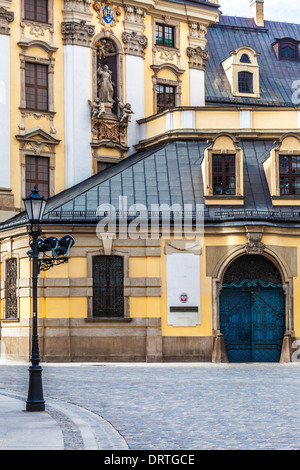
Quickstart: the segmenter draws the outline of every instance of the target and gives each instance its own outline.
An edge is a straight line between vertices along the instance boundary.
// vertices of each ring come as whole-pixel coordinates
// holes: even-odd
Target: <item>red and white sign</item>
[[[180,296],[180,299],[181,303],[186,303],[188,299],[188,295],[186,293],[182,293]]]

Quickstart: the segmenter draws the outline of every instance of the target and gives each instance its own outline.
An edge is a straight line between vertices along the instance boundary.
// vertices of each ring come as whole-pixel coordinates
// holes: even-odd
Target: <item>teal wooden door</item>
[[[269,284],[267,285],[259,281],[244,281],[238,286],[223,286],[220,296],[220,330],[224,337],[228,358],[230,362],[278,362],[280,358],[283,337],[285,330],[285,298],[281,286]]]

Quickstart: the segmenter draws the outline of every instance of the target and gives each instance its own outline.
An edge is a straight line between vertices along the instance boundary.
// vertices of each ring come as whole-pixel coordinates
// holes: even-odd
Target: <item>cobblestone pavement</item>
[[[69,442],[69,448],[83,448],[83,441],[76,429],[76,422],[72,425],[68,422],[74,414],[67,413],[71,406],[75,406],[89,414],[89,420],[95,431],[99,423],[111,426],[124,442],[124,448],[140,450],[265,449],[300,449],[300,407],[299,400],[300,378],[300,363],[290,364],[74,364],[55,365],[43,364],[43,381],[46,409],[62,426],[65,442]],[[26,398],[28,383],[28,364],[22,365],[0,365],[0,393],[23,394]],[[102,427],[97,439],[107,439]]]

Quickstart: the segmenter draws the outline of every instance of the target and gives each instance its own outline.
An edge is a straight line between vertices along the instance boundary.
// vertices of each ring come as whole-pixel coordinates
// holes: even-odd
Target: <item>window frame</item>
[[[159,113],[168,110],[174,109],[176,106],[176,86],[164,83],[157,82],[156,87],[156,105],[157,113]],[[166,99],[167,91],[166,93],[167,88],[172,88],[173,92],[169,95],[173,96],[173,106],[170,106],[172,107],[166,105]],[[163,105],[159,105],[158,100],[158,87],[162,87],[163,89]]]
[[[26,154],[25,157],[25,193],[27,196],[31,192],[33,187],[36,185],[41,195],[48,199],[50,196],[50,164],[49,157],[42,156],[38,155],[32,155]],[[47,180],[40,179],[38,176],[34,178],[28,178],[27,171],[29,164],[29,159],[35,160],[34,164],[35,168],[35,174],[38,175],[40,170],[39,165],[42,161],[47,163]],[[47,185],[47,193],[44,193],[40,185]],[[26,186],[30,184],[30,188],[26,189]]]
[[[237,191],[236,170],[236,155],[231,153],[224,154],[214,153],[212,156],[212,196],[235,196]],[[234,178],[234,193],[226,192],[226,177]],[[222,168],[220,172],[214,172],[214,159],[217,157],[221,157],[221,166]],[[226,172],[226,159],[233,159],[234,172]],[[222,182],[221,186],[222,192],[215,193],[215,186],[214,182],[215,178],[221,178],[221,182]]]
[[[23,0],[23,16],[24,20],[36,23],[43,24],[49,24],[49,0],[43,0],[44,4],[45,2],[46,19],[45,21],[40,19],[38,19],[38,13],[37,9],[38,1],[41,1],[39,0]],[[33,2],[34,10],[34,18],[30,18],[26,16],[26,1],[30,1]]]
[[[241,94],[254,94],[254,77],[253,73],[246,70],[240,70],[242,71],[238,71],[238,92]],[[251,91],[246,90],[248,89],[241,90],[240,84],[241,85],[240,77],[243,73],[243,86],[244,84],[246,88],[249,84],[246,79],[247,76],[251,81],[251,85],[250,89]]]
[[[92,258],[93,280],[93,318],[124,318],[124,258],[116,255],[99,255]],[[121,279],[120,281],[116,275],[115,283],[111,284],[111,279],[114,267],[113,263],[114,259],[121,263],[118,267],[121,273]],[[96,272],[96,263],[101,266],[105,265],[103,274],[105,279],[96,283],[95,280]],[[104,298],[104,314],[101,314],[102,310],[96,310],[96,302],[100,302],[101,297]],[[122,305],[121,314],[113,315],[112,313],[116,311],[116,307],[119,303]],[[100,292],[97,299],[96,292]]]
[[[294,41],[291,39],[286,39],[278,41],[278,56],[279,60],[295,62],[299,60],[299,43],[298,41]],[[288,47],[294,52],[293,57],[289,57],[282,54],[283,50],[287,47]]]
[[[48,64],[42,64],[34,62],[25,61],[25,97],[26,109],[33,110],[41,112],[49,112],[49,68]],[[38,107],[38,90],[46,90],[46,108]],[[39,67],[42,67],[45,72],[46,77],[47,85],[42,85],[38,83],[38,73]],[[29,66],[34,67],[34,83],[32,84],[26,81],[26,77],[27,71]],[[28,89],[34,89],[34,106],[28,103],[27,94]]]
[[[166,24],[158,22],[155,22],[155,45],[157,46],[171,48],[176,48],[175,44],[176,36],[175,38],[176,32],[176,28],[174,25],[170,24]],[[170,28],[172,33],[172,43],[171,45],[166,43],[166,28]],[[158,26],[162,28],[162,43],[157,42],[157,30]]]
[[[299,160],[299,169],[300,167],[300,154],[296,155],[279,154],[279,158],[278,162],[279,168],[279,193],[280,197],[291,196],[300,196],[300,187],[299,189],[299,193],[293,192],[293,179],[297,178],[298,177],[300,181],[300,171],[297,177],[297,173],[293,173],[293,158],[298,158]],[[287,178],[288,180],[288,185],[289,189],[288,193],[282,193],[281,186],[281,179],[283,178]],[[281,159],[283,158],[287,158],[288,160],[288,172],[286,173],[281,171]]]
[[[87,320],[100,321],[114,321],[112,320],[128,321],[130,318],[130,294],[131,296],[129,285],[130,287],[129,268],[129,249],[116,249],[113,247],[110,248],[103,246],[104,247],[97,250],[91,249],[85,250],[87,262],[87,274],[89,289],[88,287],[87,304]],[[93,314],[93,257],[102,255],[107,255],[105,256],[113,255],[123,257],[123,281],[124,289],[123,293],[124,305],[124,313],[123,317],[113,317],[109,318],[99,317],[94,317]]]

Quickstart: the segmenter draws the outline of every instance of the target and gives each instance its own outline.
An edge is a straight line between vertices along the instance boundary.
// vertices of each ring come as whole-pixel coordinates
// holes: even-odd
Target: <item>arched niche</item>
[[[112,113],[117,116],[118,114],[118,100],[123,101],[123,49],[119,40],[111,33],[106,31],[95,36],[92,44],[93,64],[93,101],[98,95],[98,76],[97,72],[100,66],[103,68],[106,64],[111,72],[111,78],[114,85]]]

